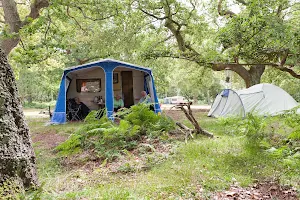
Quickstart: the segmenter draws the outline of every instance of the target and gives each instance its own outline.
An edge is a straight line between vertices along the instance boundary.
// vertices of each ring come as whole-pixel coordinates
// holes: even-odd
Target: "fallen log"
[[[214,137],[212,133],[201,128],[201,127],[195,118],[194,118],[191,107],[189,106],[193,103],[189,102],[188,103],[180,104],[179,104],[174,107],[179,108],[184,112],[184,113],[188,120],[191,122],[195,129],[191,129],[179,122],[178,122],[175,124],[181,128],[181,130],[186,131],[186,136],[191,135],[192,137],[192,133],[201,134],[212,138]],[[187,109],[184,107],[185,105],[187,108]]]

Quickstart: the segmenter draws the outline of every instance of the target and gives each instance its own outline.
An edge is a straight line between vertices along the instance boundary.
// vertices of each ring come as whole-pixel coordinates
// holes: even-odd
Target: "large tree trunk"
[[[249,75],[249,79],[244,80],[247,88],[248,88],[252,86],[260,83],[261,81],[261,77],[265,70],[265,66],[263,65],[254,65],[256,66],[251,66],[249,70],[248,69]]]
[[[13,72],[7,61],[6,57],[2,50],[0,50],[0,186],[5,182],[12,183],[19,188],[24,189],[37,185],[38,183],[35,164],[36,164],[35,154],[32,147],[32,143],[29,134],[29,130],[25,122],[20,100],[18,96],[16,84]]]

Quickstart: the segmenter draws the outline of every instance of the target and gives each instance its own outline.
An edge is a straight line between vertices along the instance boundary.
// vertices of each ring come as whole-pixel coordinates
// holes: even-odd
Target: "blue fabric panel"
[[[62,124],[66,122],[66,113],[64,112],[54,112],[51,120],[51,123],[56,124]]]
[[[107,116],[109,119],[114,120],[113,117],[114,108],[113,104],[114,100],[113,81],[113,71],[116,66],[117,68],[117,64],[115,63],[105,63],[105,65],[102,65],[105,72],[105,79],[106,83],[105,84],[105,100],[106,104]]]
[[[161,112],[161,110],[157,95],[155,86],[153,76],[151,72],[150,74],[152,82],[154,96],[155,104],[154,103],[155,113]]]
[[[222,95],[224,97],[228,97],[229,95],[229,91],[231,90],[227,89],[224,89]]]
[[[57,100],[56,105],[53,116],[52,115],[51,122],[54,123],[65,123],[66,121],[66,97],[65,80],[65,74],[64,74],[61,81],[59,92]],[[64,117],[60,116],[63,114],[61,113],[64,113]],[[55,114],[56,113],[58,114]]]

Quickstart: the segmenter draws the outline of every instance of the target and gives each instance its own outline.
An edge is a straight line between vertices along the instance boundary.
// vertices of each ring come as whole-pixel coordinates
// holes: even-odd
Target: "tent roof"
[[[248,94],[250,94],[262,92],[268,90],[274,90],[272,91],[276,90],[278,91],[278,90],[286,92],[281,88],[272,84],[266,83],[261,83],[263,84],[258,84],[242,90],[236,91],[239,95]]]
[[[71,67],[64,70],[65,74],[66,73],[74,71],[88,68],[97,66],[102,64],[115,63],[120,65],[121,66],[135,69],[143,71],[150,73],[151,73],[152,70],[149,68],[144,67],[133,64],[108,58],[106,59],[104,59],[100,60],[85,64]],[[105,68],[105,65],[101,66],[99,66]]]

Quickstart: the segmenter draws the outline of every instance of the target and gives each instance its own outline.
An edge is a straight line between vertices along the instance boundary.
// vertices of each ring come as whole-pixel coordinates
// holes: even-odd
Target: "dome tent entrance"
[[[242,101],[241,100],[237,93],[233,90],[229,89],[225,89],[220,93],[219,93],[215,99],[213,104],[208,114],[208,116],[213,117],[233,116],[238,116],[243,117],[245,116],[245,112]]]
[[[51,119],[51,123],[59,124],[67,122],[66,113],[66,101],[70,98],[77,97],[92,110],[97,110],[99,105],[94,102],[95,97],[101,96],[105,102],[105,106],[107,111],[107,116],[111,119],[113,119],[114,101],[114,94],[119,94],[123,98],[125,106],[129,107],[130,106],[137,103],[140,96],[141,91],[145,90],[150,96],[154,105],[155,112],[161,112],[157,96],[153,77],[151,69],[112,59],[106,59],[66,69],[63,73],[58,96],[56,106]],[[95,90],[92,92],[85,92],[80,88],[88,86]]]
[[[230,91],[227,98],[222,97],[222,94],[227,90],[223,90],[216,98],[208,115],[208,116],[219,117],[221,116],[226,117],[231,115],[238,116],[245,116],[245,114],[253,112],[258,115],[276,115],[281,113],[284,111],[289,110],[299,105],[288,93],[279,87],[271,84],[258,84],[246,89],[237,91],[229,90]],[[242,115],[238,112],[236,112],[237,108],[242,108],[244,115]],[[237,97],[232,97],[237,95],[241,103],[234,103],[237,101]]]

